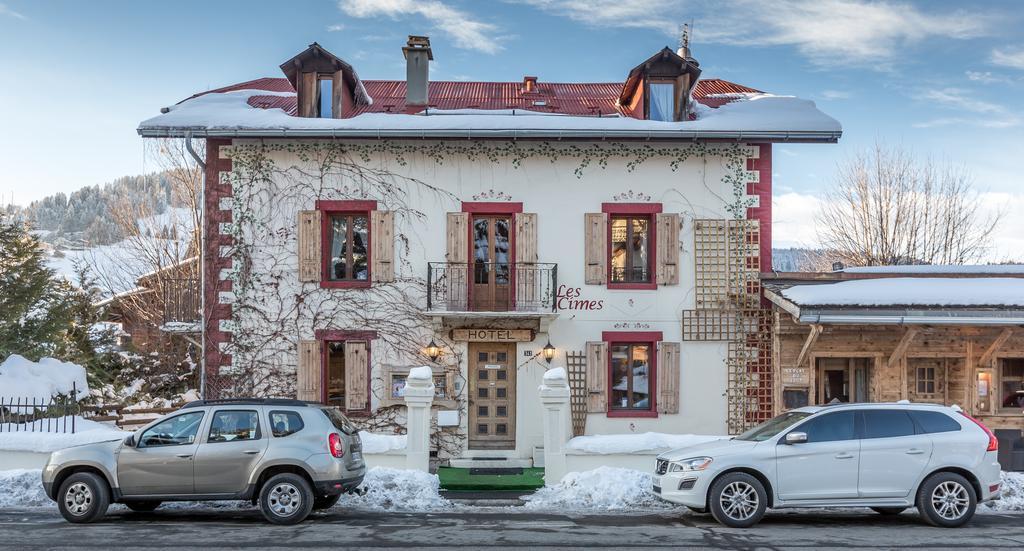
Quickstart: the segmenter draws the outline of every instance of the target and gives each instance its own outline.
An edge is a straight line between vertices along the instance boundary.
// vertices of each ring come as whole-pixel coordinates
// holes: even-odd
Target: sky
[[[518,80],[532,74],[544,81],[623,81],[629,70],[664,46],[676,47],[679,24],[693,22],[691,49],[707,77],[723,78],[769,92],[808,98],[844,125],[844,136],[838,145],[778,144],[774,156],[775,246],[815,245],[816,239],[810,213],[832,182],[838,165],[878,141],[900,146],[971,173],[986,213],[1004,212],[989,259],[1024,258],[1024,173],[1017,167],[1024,158],[1024,15],[1020,0],[993,1],[743,0],[503,0],[177,1],[172,3],[105,0],[0,0],[0,204],[24,204],[48,195],[155,169],[134,129],[140,121],[196,92],[263,76],[280,76],[278,65],[315,41],[354,65],[362,79],[404,79],[402,48],[407,34],[429,34],[435,56],[431,69],[432,80]]]

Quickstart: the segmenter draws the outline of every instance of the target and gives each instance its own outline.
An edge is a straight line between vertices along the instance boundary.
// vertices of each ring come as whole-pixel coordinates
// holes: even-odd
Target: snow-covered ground
[[[687,447],[707,442],[730,438],[727,436],[713,435],[674,434],[648,432],[639,434],[623,434],[579,436],[571,439],[566,445],[567,449],[599,454],[625,454],[665,449],[674,449]]]
[[[583,472],[573,472],[566,475],[559,484],[541,489],[532,495],[525,498],[527,509],[567,511],[617,511],[621,512],[657,509],[669,509],[675,506],[662,500],[652,492],[652,474],[628,469],[609,467],[601,467],[594,470]]]
[[[51,397],[58,394],[70,395],[74,387],[77,392],[77,398],[85,398],[89,392],[85,369],[79,365],[50,358],[43,358],[37,363],[16,354],[12,354],[0,364],[0,398],[17,399],[39,403],[48,403]]]

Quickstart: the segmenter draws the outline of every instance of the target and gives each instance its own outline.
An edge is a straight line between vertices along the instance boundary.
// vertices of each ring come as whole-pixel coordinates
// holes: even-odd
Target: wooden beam
[[[909,328],[904,334],[889,358],[887,364],[887,368],[890,369],[894,368],[906,352],[919,330],[916,328]]]
[[[796,362],[796,366],[802,366],[806,360],[810,352],[823,330],[822,324],[811,324],[809,333],[801,349]]]
[[[1003,345],[1013,334],[1013,328],[1004,328],[1003,330],[983,353],[979,358],[977,365],[980,367],[986,367],[987,365]]]

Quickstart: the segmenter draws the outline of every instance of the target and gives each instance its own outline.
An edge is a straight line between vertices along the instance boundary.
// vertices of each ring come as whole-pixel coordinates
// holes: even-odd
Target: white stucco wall
[[[673,172],[668,157],[649,158],[630,173],[625,164],[632,158],[611,158],[604,170],[595,164],[585,169],[581,179],[573,173],[580,161],[568,155],[553,163],[549,158],[526,158],[517,169],[507,160],[444,158],[441,164],[425,154],[406,153],[404,166],[390,154],[374,154],[368,166],[410,177],[453,194],[450,198],[403,181],[399,184],[409,193],[405,203],[425,214],[422,222],[396,217],[396,233],[408,236],[409,252],[396,245],[396,275],[400,278],[426,278],[428,262],[445,261],[446,213],[461,211],[461,201],[493,201],[490,190],[507,194],[513,202],[523,202],[523,212],[538,213],[539,261],[558,263],[558,283],[581,289],[581,299],[604,301],[602,310],[565,310],[531,343],[518,343],[516,457],[532,457],[533,448],[543,443],[537,388],[548,365],[540,359],[529,361],[525,353],[538,353],[548,339],[560,351],[551,366],[564,365],[566,350],[583,351],[587,341],[599,341],[603,331],[661,331],[665,341],[681,342],[681,310],[694,308],[693,219],[732,217],[724,208],[733,198],[732,186],[723,181],[729,172],[725,158],[715,152],[686,160]],[[315,284],[298,282],[295,231],[297,211],[313,209],[316,199],[382,199],[359,189],[359,183],[348,177],[313,178],[294,173],[273,175],[271,189],[262,184],[235,188],[234,219],[252,216],[256,224],[243,223],[252,261],[251,270],[256,280],[249,303],[263,314],[235,312],[238,323],[229,328],[248,335],[266,330],[267,318],[282,319],[272,338],[247,355],[235,353],[234,365],[244,370],[256,356],[288,373],[297,364],[295,342],[313,338],[313,329],[363,329],[356,320],[323,315],[336,307],[339,300],[363,302],[367,311],[383,312],[373,291],[317,289]],[[610,290],[602,285],[584,285],[584,213],[601,211],[601,203],[648,202],[661,203],[664,212],[681,213],[679,284],[648,290]],[[656,431],[675,433],[726,433],[725,342],[681,343],[680,413],[652,418],[609,418],[602,414],[589,414],[586,434]],[[408,365],[409,359],[382,353],[385,347],[372,344],[373,379],[381,377],[380,365]],[[316,169],[291,154],[279,152],[269,154],[278,168],[297,165],[316,175]],[[417,333],[404,338],[413,346],[422,346],[434,335],[425,323]],[[373,388],[374,408],[385,393],[381,380]],[[456,343],[455,350],[463,352],[460,373],[466,377],[465,344]],[[466,395],[468,384],[464,377],[457,382],[462,396]],[[294,301],[302,289],[308,291],[301,305]],[[756,155],[757,147],[743,147],[744,154]],[[422,294],[421,283],[410,283],[412,291]],[[467,416],[464,410],[460,420],[465,429]],[[381,211],[396,205],[379,204]],[[236,139],[235,144],[255,143]]]

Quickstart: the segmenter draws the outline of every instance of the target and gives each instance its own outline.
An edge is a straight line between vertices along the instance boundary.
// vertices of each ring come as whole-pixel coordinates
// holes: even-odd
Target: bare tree
[[[973,188],[971,175],[961,167],[937,164],[930,159],[916,157],[905,149],[876,144],[872,150],[859,154],[840,166],[834,187],[827,193],[823,206],[815,218],[821,245],[838,259],[850,265],[961,264],[979,261],[988,251],[990,238],[1001,218],[1001,213],[987,215],[982,212],[979,195]]]

